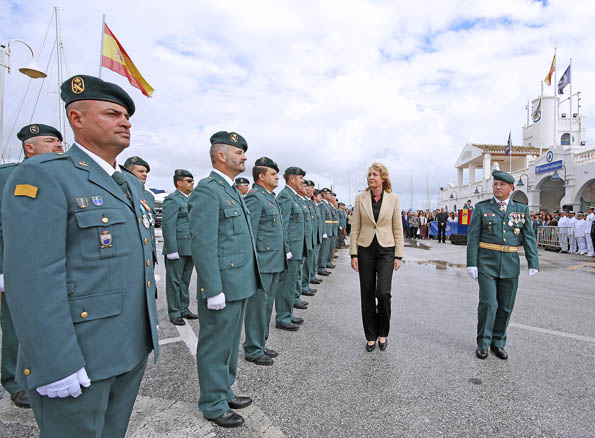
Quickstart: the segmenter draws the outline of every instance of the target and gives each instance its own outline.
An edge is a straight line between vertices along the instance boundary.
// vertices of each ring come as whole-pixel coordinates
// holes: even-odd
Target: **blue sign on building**
[[[563,164],[562,160],[558,160],[558,161],[551,162],[543,165],[536,166],[535,169],[535,174],[539,174],[555,170],[562,168]]]

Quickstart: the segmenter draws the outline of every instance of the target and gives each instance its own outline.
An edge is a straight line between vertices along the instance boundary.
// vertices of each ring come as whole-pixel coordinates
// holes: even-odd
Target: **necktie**
[[[120,187],[124,193],[128,198],[128,184],[123,174],[119,171],[115,171],[112,175],[112,177]]]

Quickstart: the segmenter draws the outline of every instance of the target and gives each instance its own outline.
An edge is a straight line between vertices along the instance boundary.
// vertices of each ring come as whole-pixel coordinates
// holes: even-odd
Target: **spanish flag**
[[[549,72],[548,73],[544,80],[544,81],[549,87],[551,84],[551,82],[552,76],[556,68],[556,55],[554,55]]]
[[[141,90],[144,95],[148,97],[152,96],[154,90],[139,72],[135,65],[122,46],[104,22],[102,53],[102,66],[111,70],[123,76],[127,77],[131,85]]]
[[[470,210],[468,209],[460,209],[459,212],[459,224],[464,225],[469,225],[470,221]]]

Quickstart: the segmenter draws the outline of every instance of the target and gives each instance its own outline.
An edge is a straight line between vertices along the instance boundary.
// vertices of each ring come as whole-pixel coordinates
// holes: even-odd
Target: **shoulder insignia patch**
[[[37,195],[38,189],[38,187],[32,185],[26,184],[19,184],[15,186],[14,196],[26,196],[35,199]]]

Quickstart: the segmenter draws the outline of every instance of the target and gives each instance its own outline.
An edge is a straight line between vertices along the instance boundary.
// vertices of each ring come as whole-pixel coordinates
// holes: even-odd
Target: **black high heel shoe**
[[[388,339],[385,339],[387,340],[383,343],[382,343],[379,341],[378,340],[379,349],[382,351],[386,350],[388,341]]]
[[[373,351],[375,349],[376,345],[375,343],[371,345],[367,343],[366,344],[366,351],[369,352]]]

